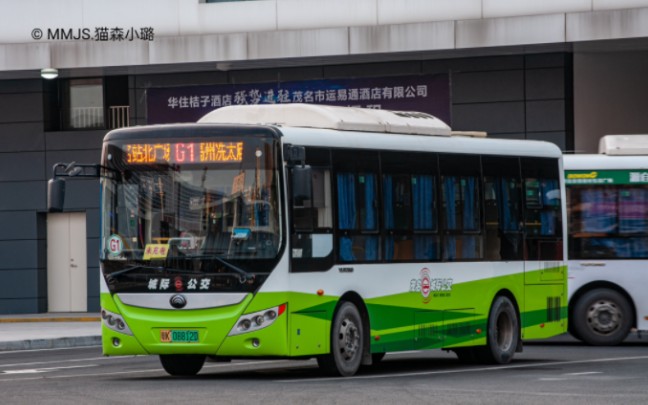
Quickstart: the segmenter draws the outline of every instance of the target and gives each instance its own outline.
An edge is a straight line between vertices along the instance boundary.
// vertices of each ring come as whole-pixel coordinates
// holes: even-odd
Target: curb
[[[43,322],[98,322],[102,321],[100,317],[40,317],[36,318],[0,318],[0,323],[20,323]]]
[[[73,348],[71,347],[84,347],[101,346],[101,336],[84,336],[82,337],[68,337],[48,339],[39,339],[16,341],[0,342],[0,352],[5,351],[32,350],[39,349]]]

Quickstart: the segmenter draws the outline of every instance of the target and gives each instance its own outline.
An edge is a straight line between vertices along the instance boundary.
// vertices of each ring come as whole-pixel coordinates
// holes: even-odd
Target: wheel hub
[[[622,313],[613,301],[601,300],[601,301],[597,301],[590,306],[588,310],[587,317],[588,323],[593,330],[599,333],[608,334],[617,329],[621,323]]]
[[[346,318],[342,323],[340,329],[339,337],[340,343],[340,349],[341,353],[345,360],[349,360],[353,358],[358,350],[360,345],[359,338],[359,332],[357,327],[354,322]]]

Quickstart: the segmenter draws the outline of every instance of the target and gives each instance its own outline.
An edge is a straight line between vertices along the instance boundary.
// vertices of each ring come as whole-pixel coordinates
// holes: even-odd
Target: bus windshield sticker
[[[113,257],[119,256],[122,253],[124,245],[122,239],[119,235],[113,234],[106,240],[106,248],[110,256]]]
[[[166,259],[168,252],[168,244],[147,244],[145,248],[143,259],[145,260],[156,259]]]

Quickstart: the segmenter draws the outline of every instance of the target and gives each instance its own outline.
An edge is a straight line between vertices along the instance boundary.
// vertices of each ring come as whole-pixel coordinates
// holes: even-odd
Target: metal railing
[[[70,113],[70,117],[69,128],[76,129],[84,129],[105,128],[104,117],[104,107],[72,107]],[[109,106],[108,129],[114,129],[130,126],[130,106]]]
[[[102,128],[104,125],[104,111],[103,107],[72,107],[70,113],[70,127],[75,129],[86,128]]]
[[[109,106],[110,113],[110,117],[109,128],[112,129],[126,127],[130,126],[129,118],[130,106]]]

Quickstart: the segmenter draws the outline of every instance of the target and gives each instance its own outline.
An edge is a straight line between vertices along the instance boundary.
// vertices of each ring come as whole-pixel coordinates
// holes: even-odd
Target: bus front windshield
[[[272,138],[250,137],[242,143],[211,139],[180,143],[163,140],[108,144],[104,152],[104,165],[107,169],[102,184],[102,269],[111,291],[151,291],[202,290],[209,291],[250,289],[271,271],[278,258],[282,238],[280,214],[276,143]],[[187,157],[203,154],[207,144],[216,150],[219,157],[207,158]]]

